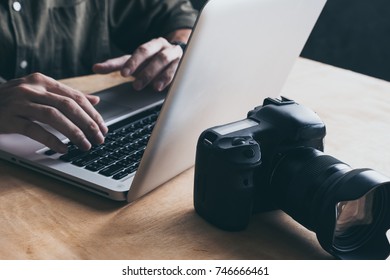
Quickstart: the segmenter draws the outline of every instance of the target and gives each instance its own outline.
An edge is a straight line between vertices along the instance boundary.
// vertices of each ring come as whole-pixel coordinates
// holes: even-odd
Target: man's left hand
[[[122,76],[127,77],[132,75],[136,78],[133,84],[134,89],[141,90],[150,84],[157,91],[163,91],[172,81],[180,60],[183,54],[183,50],[180,46],[169,43],[167,39],[161,37],[152,40],[138,47],[132,55],[126,55],[116,58],[110,59],[104,62],[96,64],[93,67],[94,72],[100,74],[104,74],[116,71],[120,71]]]

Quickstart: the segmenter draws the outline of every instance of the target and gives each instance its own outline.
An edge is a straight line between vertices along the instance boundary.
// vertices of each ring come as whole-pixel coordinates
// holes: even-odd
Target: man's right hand
[[[104,141],[104,136],[108,130],[104,123],[103,119],[93,106],[99,102],[99,98],[92,95],[86,95],[40,73],[35,73],[22,78],[12,80],[0,85],[0,134],[17,133],[27,136],[45,145],[56,152],[63,153],[67,152],[67,146],[51,133],[42,127],[37,121],[49,125],[60,132],[81,149],[84,150],[89,150],[92,144],[102,144]]]

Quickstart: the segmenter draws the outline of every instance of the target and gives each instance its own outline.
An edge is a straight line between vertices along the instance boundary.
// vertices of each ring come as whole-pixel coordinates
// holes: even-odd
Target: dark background
[[[328,1],[302,52],[301,56],[350,70],[390,81],[390,0],[328,0]],[[204,0],[191,0],[195,8],[200,9],[206,1]]]

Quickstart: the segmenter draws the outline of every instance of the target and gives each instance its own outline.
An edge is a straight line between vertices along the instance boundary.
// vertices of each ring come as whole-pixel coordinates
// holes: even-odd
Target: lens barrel
[[[390,253],[390,245],[385,233],[390,229],[390,179],[371,169],[355,169],[333,157],[313,148],[303,147],[290,150],[281,157],[276,164],[270,177],[270,189],[272,198],[279,207],[297,221],[309,229],[315,232],[322,247],[331,254],[342,259],[386,259]]]

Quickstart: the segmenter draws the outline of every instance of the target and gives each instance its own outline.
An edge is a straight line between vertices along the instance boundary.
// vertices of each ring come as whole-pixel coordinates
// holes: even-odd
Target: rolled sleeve
[[[195,23],[197,16],[197,11],[193,9],[192,4],[188,1],[166,1],[169,2],[173,2],[171,7],[170,7],[169,11],[165,17],[165,22],[163,25],[162,34],[167,34],[175,30],[185,28],[192,29]]]
[[[109,16],[111,32],[111,38],[118,48],[125,52],[130,52],[143,43],[153,38],[164,36],[173,31],[179,29],[187,28],[191,29],[194,25],[198,14],[191,4],[189,0],[135,0],[133,1],[123,0],[110,1],[110,7]]]

